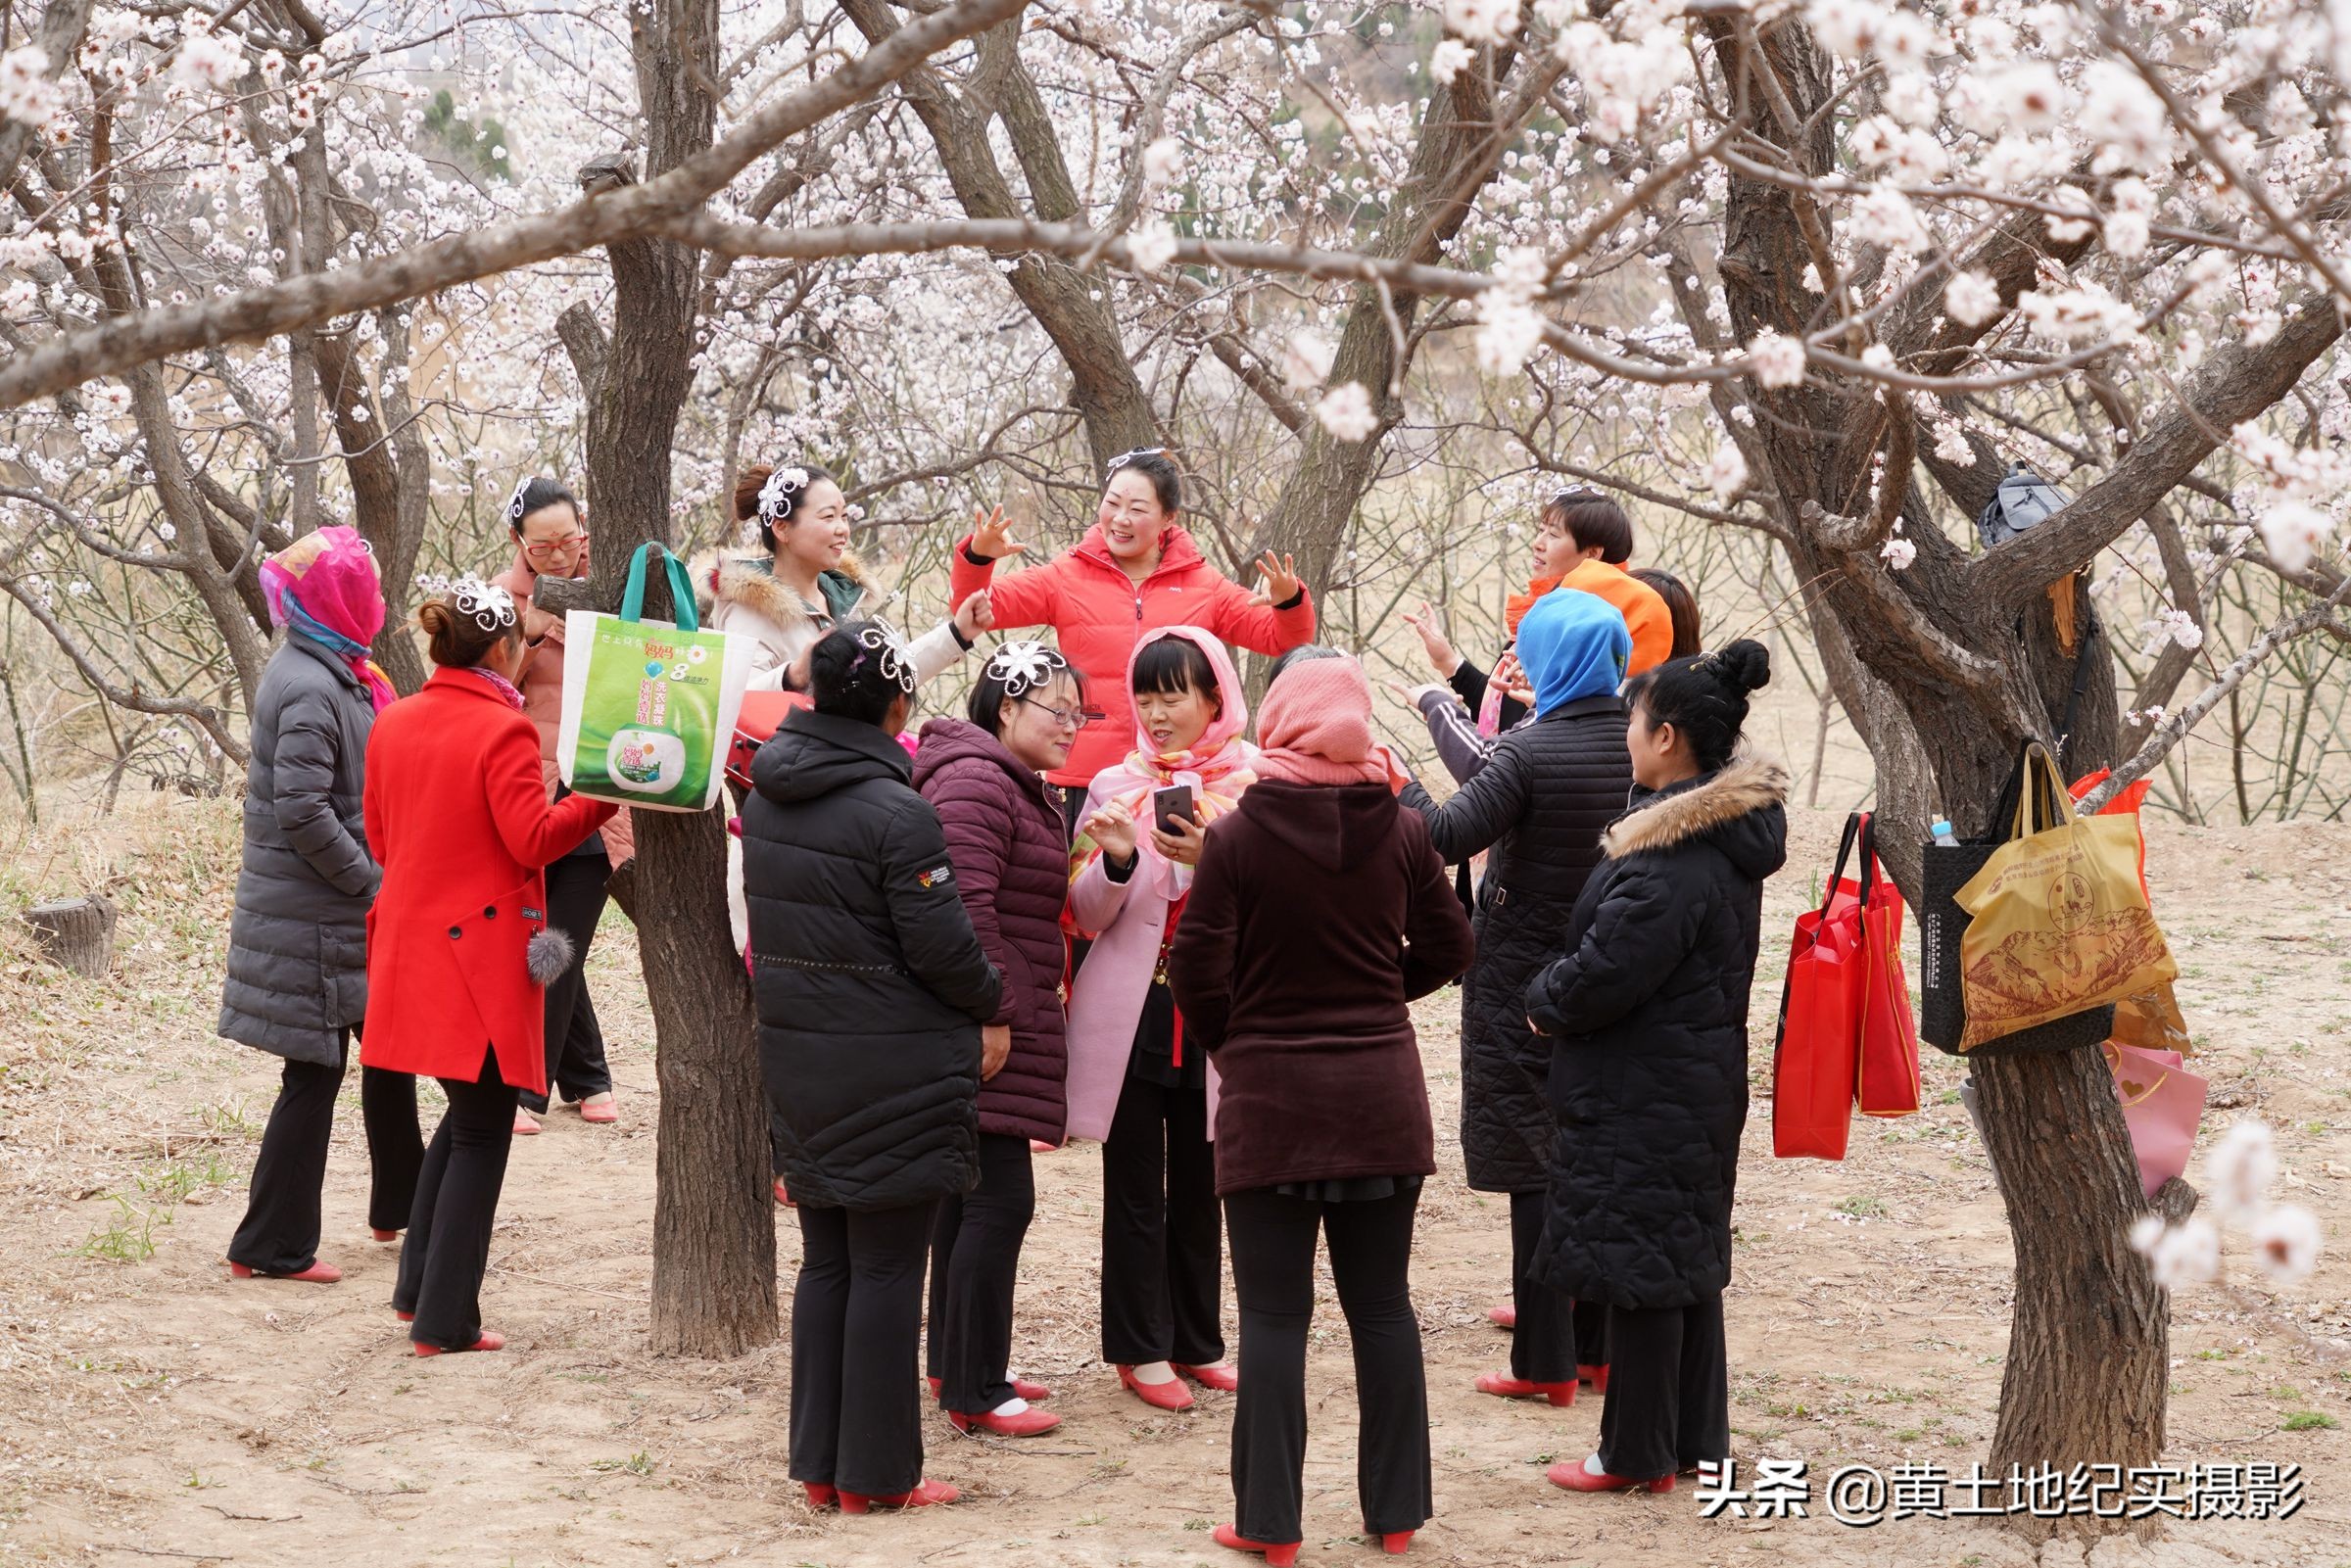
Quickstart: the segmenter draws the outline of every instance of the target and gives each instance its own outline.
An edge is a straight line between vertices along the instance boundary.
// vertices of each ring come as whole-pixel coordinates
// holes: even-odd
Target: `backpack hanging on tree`
[[[1979,539],[1988,550],[2033,529],[2068,504],[2068,498],[2026,465],[2018,463],[2000,480],[1993,499],[1986,505],[1978,519]]]

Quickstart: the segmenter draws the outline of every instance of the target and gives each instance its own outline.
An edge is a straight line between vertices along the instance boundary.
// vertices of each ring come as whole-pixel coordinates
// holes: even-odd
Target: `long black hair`
[[[1653,728],[1669,723],[1688,741],[1701,772],[1712,772],[1727,764],[1738,744],[1750,707],[1750,693],[1769,684],[1770,664],[1767,648],[1755,641],[1742,639],[1716,651],[1668,661],[1635,679],[1626,689],[1627,704]]]

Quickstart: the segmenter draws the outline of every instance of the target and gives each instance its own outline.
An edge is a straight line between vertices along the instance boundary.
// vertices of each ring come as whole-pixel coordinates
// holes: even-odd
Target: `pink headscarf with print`
[[[260,569],[261,584],[273,624],[287,627],[343,660],[369,690],[375,709],[380,712],[397,697],[387,676],[367,657],[367,649],[384,626],[387,611],[371,546],[350,526],[320,528],[265,559]]]

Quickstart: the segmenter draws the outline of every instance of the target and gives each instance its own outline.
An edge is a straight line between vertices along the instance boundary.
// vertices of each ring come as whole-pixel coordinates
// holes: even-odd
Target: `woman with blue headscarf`
[[[1545,1094],[1550,1045],[1527,1027],[1524,1000],[1527,981],[1556,958],[1576,899],[1601,857],[1600,835],[1627,806],[1632,781],[1624,705],[1617,694],[1632,645],[1622,613],[1595,594],[1565,589],[1543,595],[1518,627],[1516,652],[1535,696],[1533,720],[1500,736],[1484,764],[1441,807],[1415,783],[1401,797],[1425,816],[1434,845],[1450,864],[1491,851],[1472,913],[1477,957],[1463,983],[1462,1141],[1470,1187],[1511,1196],[1514,1330],[1510,1371],[1479,1376],[1480,1392],[1570,1404],[1580,1380],[1606,1387],[1605,1308],[1583,1313],[1533,1275],[1556,1122]],[[1452,696],[1441,688],[1423,691],[1418,701],[1434,727]]]

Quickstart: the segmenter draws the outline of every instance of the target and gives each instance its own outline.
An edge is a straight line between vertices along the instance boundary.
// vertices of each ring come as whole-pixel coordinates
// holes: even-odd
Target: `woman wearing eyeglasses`
[[[964,719],[938,718],[924,724],[912,782],[938,814],[946,840],[952,879],[987,957],[1005,976],[1001,1005],[982,1031],[978,1188],[943,1199],[933,1235],[928,1371],[952,1425],[1005,1437],[1032,1437],[1058,1426],[1060,1417],[1031,1406],[1049,1392],[1013,1377],[1009,1369],[1018,1259],[1035,1207],[1031,1141],[1059,1145],[1067,1123],[1064,979],[1069,953],[1060,919],[1067,892],[1069,847],[1064,822],[1042,774],[1065,765],[1084,723],[1082,679],[1061,652],[1035,641],[1004,642],[986,661]]]
[[[547,869],[549,923],[570,941],[573,957],[567,972],[547,988],[544,1020],[548,1087],[544,1093],[524,1091],[513,1119],[516,1136],[535,1135],[556,1097],[575,1104],[584,1122],[609,1125],[618,1119],[605,1044],[585,977],[586,960],[604,908],[611,875],[634,856],[630,816],[624,808],[568,855]],[[565,487],[546,477],[527,477],[510,494],[504,512],[516,547],[514,562],[492,582],[513,596],[520,618],[524,649],[516,686],[539,737],[542,775],[551,799],[562,798],[555,749],[561,722],[565,620],[561,614],[539,610],[531,602],[539,580],[580,580],[589,572],[589,539],[577,500]]]
[[[1028,547],[1011,540],[1000,508],[984,516],[955,552],[949,597],[958,605],[984,589],[993,627],[1051,626],[1061,646],[1099,695],[1101,714],[1075,744],[1068,762],[1047,776],[1061,789],[1064,814],[1073,821],[1092,779],[1120,761],[1134,730],[1125,688],[1128,667],[1138,641],[1149,632],[1179,625],[1200,628],[1232,646],[1272,655],[1315,640],[1316,610],[1289,558],[1269,551],[1258,561],[1262,597],[1221,575],[1202,555],[1178,517],[1182,491],[1177,467],[1164,449],[1142,449],[1112,459],[1093,526],[1080,543],[1045,565],[991,583],[996,562]]]

